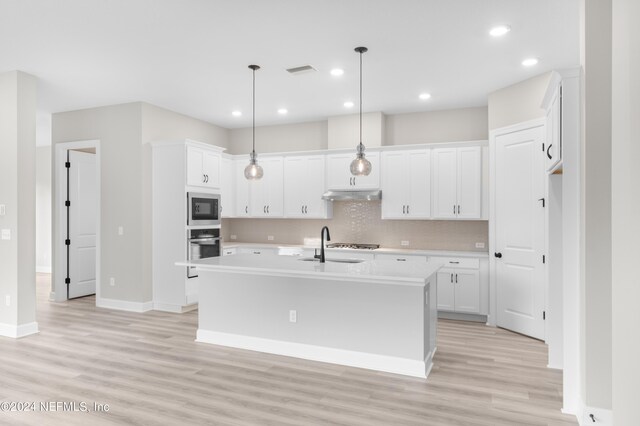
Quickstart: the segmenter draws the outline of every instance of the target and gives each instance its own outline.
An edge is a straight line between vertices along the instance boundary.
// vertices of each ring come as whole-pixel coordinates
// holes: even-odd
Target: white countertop
[[[485,251],[455,251],[433,250],[407,249],[389,248],[382,247],[374,250],[362,249],[350,249],[326,248],[327,253],[332,251],[360,253],[383,254],[393,254],[416,255],[431,256],[454,257],[488,258],[489,254]],[[279,244],[257,243],[245,243],[223,242],[223,248],[239,248],[243,247],[280,249],[281,248],[293,248],[308,249],[312,250],[319,247],[301,245]]]
[[[380,260],[366,261],[359,263],[349,263],[327,262],[323,264],[316,261],[303,261],[300,257],[292,256],[267,255],[257,256],[249,254],[238,254],[231,256],[224,256],[189,262],[177,262],[176,266],[192,266],[201,271],[215,271],[245,274],[255,274],[275,276],[318,278],[332,280],[365,282],[370,283],[424,286],[428,278],[442,267],[442,263],[436,261],[426,262],[411,262],[401,263],[391,260]],[[330,259],[330,254],[326,257]]]

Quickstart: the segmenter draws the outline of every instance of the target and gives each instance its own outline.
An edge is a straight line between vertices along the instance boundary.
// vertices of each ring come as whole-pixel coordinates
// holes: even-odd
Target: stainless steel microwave
[[[190,192],[187,195],[188,213],[187,226],[200,226],[204,225],[209,226],[213,226],[220,225],[220,207],[221,207],[219,194],[196,193]]]

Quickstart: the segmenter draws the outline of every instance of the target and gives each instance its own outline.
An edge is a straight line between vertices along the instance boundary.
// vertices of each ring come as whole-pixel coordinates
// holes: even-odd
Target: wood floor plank
[[[265,425],[310,425],[383,426],[462,425],[484,426],[499,425],[576,425],[575,418],[561,414],[562,373],[547,368],[547,348],[542,342],[483,324],[441,320],[438,325],[438,338],[433,370],[427,380],[367,370],[229,348],[195,342],[197,311],[180,314],[157,312],[135,313],[96,308],[93,296],[57,304],[48,301],[50,275],[37,274],[37,317],[41,333],[21,339],[0,338],[0,378],[0,401],[84,401],[110,404],[109,412],[0,412],[0,424],[23,425],[228,425],[232,426]]]

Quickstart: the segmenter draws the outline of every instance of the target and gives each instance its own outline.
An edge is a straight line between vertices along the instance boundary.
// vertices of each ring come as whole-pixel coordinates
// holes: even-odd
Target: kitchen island
[[[343,260],[320,263],[316,260],[291,256],[241,254],[190,262],[180,262],[178,266],[195,266],[200,277],[197,341],[407,375],[425,378],[430,371],[435,350],[437,313],[435,275],[442,265],[436,262],[399,264],[394,261],[375,260],[353,263]]]

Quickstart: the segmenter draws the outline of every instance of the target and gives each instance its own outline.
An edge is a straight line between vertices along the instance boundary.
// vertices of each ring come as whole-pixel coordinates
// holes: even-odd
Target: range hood
[[[335,190],[329,191],[323,194],[322,199],[332,201],[352,201],[350,200],[368,201],[381,200],[381,190]]]

